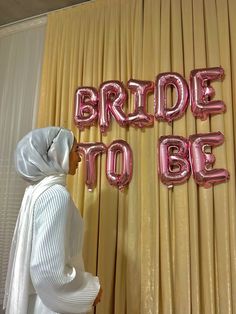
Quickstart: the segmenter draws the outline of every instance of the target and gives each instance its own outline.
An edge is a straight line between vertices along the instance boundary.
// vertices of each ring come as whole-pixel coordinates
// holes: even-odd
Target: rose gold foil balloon
[[[74,119],[75,125],[81,130],[82,130],[86,127],[90,127],[91,126],[97,121],[98,113],[97,102],[98,104],[98,94],[96,89],[92,87],[82,87],[77,89],[75,96],[75,102]]]
[[[224,102],[220,100],[211,100],[215,93],[214,88],[210,85],[210,81],[219,80],[223,78],[224,72],[223,68],[219,67],[213,67],[215,68],[198,69],[192,70],[190,76],[190,81],[191,103],[191,109],[194,116],[199,118],[203,120],[207,119],[208,115],[223,113],[226,109]]]
[[[90,192],[91,191],[92,191],[96,184],[96,176],[97,178],[96,171],[96,157],[100,154],[106,151],[106,147],[103,143],[97,142],[95,143],[82,143],[78,144],[78,148],[79,154],[80,154],[84,157],[85,165],[85,182]]]
[[[154,87],[154,83],[152,81],[148,81],[134,80],[132,79],[128,81],[128,87],[134,95],[134,112],[129,114],[127,120],[129,124],[140,128],[146,127],[153,126],[154,119],[153,115],[148,114],[146,109],[147,105],[147,94],[151,92],[153,92]]]
[[[162,73],[157,76],[156,79],[154,98],[154,103],[155,119],[162,121],[170,122],[179,118],[183,115],[188,105],[188,101],[189,95],[187,82],[185,80],[180,74],[172,72]],[[170,108],[167,107],[167,88],[171,86],[174,87],[177,93],[177,98],[175,104]]]
[[[128,143],[122,140],[117,140],[112,142],[107,151],[106,170],[106,172],[107,178],[110,184],[115,186],[121,189],[128,185],[131,180],[132,176],[133,166],[133,160],[132,151]],[[117,160],[118,154],[122,154],[122,165],[120,173],[117,173]]]
[[[102,83],[99,90],[99,121],[100,129],[102,133],[106,132],[109,126],[111,118],[111,113],[121,127],[127,124],[126,120],[126,116],[122,108],[126,101],[127,97],[126,91],[124,87],[122,82],[118,81],[107,81]]]
[[[180,136],[175,136],[171,135],[169,136],[164,136],[160,137],[159,142],[159,170],[161,182],[170,187],[174,185],[183,183],[187,181],[191,174],[191,169],[188,157],[188,141],[184,138]]]
[[[210,153],[206,153],[204,150],[206,146],[215,147],[221,145],[224,141],[224,135],[220,132],[213,132],[215,133],[197,134],[189,136],[190,148],[190,152],[192,165],[192,169],[194,177],[196,183],[207,188],[211,186],[216,183],[221,183],[229,180],[229,172],[224,169],[211,169],[215,161],[215,156]]]

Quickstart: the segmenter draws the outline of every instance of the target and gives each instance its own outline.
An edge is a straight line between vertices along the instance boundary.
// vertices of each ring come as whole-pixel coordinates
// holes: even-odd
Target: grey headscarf
[[[67,174],[69,170],[69,154],[72,147],[73,146],[74,136],[70,130],[58,127],[47,127],[45,128],[35,129],[22,138],[18,143],[15,154],[15,163],[17,171],[23,178],[29,182],[37,182],[50,175],[61,174]]]
[[[55,127],[46,127],[48,128],[36,129],[27,134],[18,144],[15,155],[16,168],[18,172],[23,178],[31,183],[26,190],[23,198],[14,233],[10,252],[5,289],[5,294],[3,307],[6,309],[6,314],[26,314],[28,306],[28,297],[30,277],[30,264],[32,243],[33,231],[33,213],[34,205],[38,197],[51,186],[55,184],[65,185],[65,174],[67,174],[69,169],[69,154],[73,144],[74,136],[72,132],[66,129]]]

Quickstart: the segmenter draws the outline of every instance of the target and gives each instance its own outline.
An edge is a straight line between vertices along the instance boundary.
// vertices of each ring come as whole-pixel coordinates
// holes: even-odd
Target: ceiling
[[[0,27],[6,24],[13,23],[20,20],[35,16],[55,10],[85,2],[90,0],[0,0]]]

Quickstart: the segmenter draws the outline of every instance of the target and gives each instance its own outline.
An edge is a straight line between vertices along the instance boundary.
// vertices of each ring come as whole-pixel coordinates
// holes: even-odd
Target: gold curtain
[[[69,178],[68,183],[74,199],[83,214],[85,225],[84,257],[87,270],[99,275],[104,291],[103,300],[96,309],[96,314],[171,314],[225,314],[236,313],[236,229],[235,180],[236,62],[236,2],[231,0],[96,0],[71,8],[49,14],[46,39],[38,121],[38,126],[59,125],[72,129],[80,142],[101,141],[107,145],[117,139],[124,139],[130,144],[134,157],[133,179],[124,193],[109,185],[105,173],[105,154],[97,160],[97,187],[90,193],[85,186],[83,164],[79,166],[78,176]],[[213,83],[217,99],[222,99],[227,105],[227,113],[213,116],[203,122],[194,118],[189,107],[184,117],[170,124],[155,121],[154,127],[144,129],[120,128],[113,118],[111,127],[105,136],[101,134],[97,125],[80,132],[73,123],[73,112],[75,89],[80,86],[93,86],[97,88],[105,80],[119,80],[125,83],[131,78],[154,81],[157,74],[163,72],[178,72],[188,80],[190,71],[197,68],[221,66],[225,69],[224,81]],[[169,189],[160,182],[157,173],[157,144],[159,136],[172,134],[187,137],[191,134],[220,131],[225,135],[225,143],[214,150],[216,161],[215,167],[228,169],[231,175],[229,182],[217,185],[209,189],[198,187],[191,176],[188,183]],[[133,100],[130,93],[126,112],[133,112]],[[148,112],[153,114],[153,94],[148,99]]]

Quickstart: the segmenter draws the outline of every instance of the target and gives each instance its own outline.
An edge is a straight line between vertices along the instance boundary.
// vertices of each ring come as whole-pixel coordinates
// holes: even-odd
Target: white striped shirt
[[[73,202],[68,191],[64,186],[56,184],[52,186],[37,198],[34,208],[33,231],[32,252],[30,270],[32,285],[31,294],[36,293],[47,310],[43,313],[84,313],[90,311],[100,288],[99,282],[98,278],[84,271],[82,255],[83,231],[83,221]],[[27,313],[40,313],[40,311],[30,309]]]

